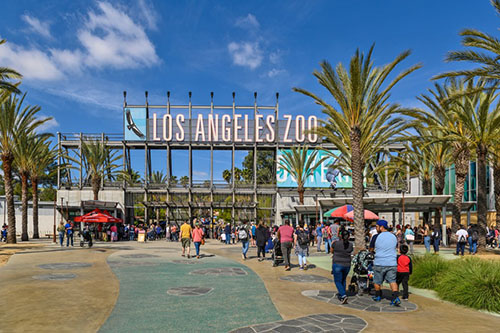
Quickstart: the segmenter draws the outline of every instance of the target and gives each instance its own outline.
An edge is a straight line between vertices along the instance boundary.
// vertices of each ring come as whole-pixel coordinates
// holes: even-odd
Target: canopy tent
[[[94,210],[86,214],[81,216],[75,217],[74,221],[76,222],[91,223],[123,223],[122,219],[111,216],[106,210],[102,211],[98,209],[94,209]]]
[[[364,210],[364,219],[367,220],[378,220],[379,218],[379,216],[372,212],[368,210]],[[345,214],[344,217],[346,220],[353,221],[354,216],[354,212],[352,209],[351,211]]]

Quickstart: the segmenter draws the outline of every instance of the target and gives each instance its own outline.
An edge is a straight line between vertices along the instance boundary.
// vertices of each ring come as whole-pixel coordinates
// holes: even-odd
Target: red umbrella
[[[91,212],[84,215],[83,216],[75,217],[74,221],[76,222],[93,223],[123,223],[122,219],[117,218],[112,216],[106,211],[101,211],[98,209],[96,209],[92,211]]]
[[[344,205],[334,209],[327,214],[328,217],[340,218],[344,218],[345,215],[353,210],[353,206],[351,205]]]
[[[364,210],[364,219],[367,220],[377,220],[380,218],[376,214],[368,210]],[[353,221],[354,215],[354,211],[350,211],[343,216],[346,220]]]

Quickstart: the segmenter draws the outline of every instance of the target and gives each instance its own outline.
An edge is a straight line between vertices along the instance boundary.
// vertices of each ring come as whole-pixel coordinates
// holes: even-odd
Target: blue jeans
[[[328,253],[329,253],[331,248],[332,242],[332,240],[330,239],[324,239],[325,247],[325,252]]]
[[[430,236],[425,236],[424,239],[424,245],[426,249],[427,252],[430,252],[430,246],[431,240]]]
[[[200,250],[200,248],[201,242],[194,242],[196,252],[196,256],[199,256]]]
[[[230,244],[231,239],[231,235],[226,233],[225,236],[226,234],[226,242],[225,240],[226,244]]]
[[[307,264],[306,255],[297,254],[299,263],[299,266],[302,267]]]
[[[473,241],[471,236],[470,238],[469,236],[468,240],[469,244],[469,254],[475,253],[473,254],[477,253],[477,241]]]
[[[459,252],[462,256],[464,255],[465,247],[466,243],[464,242],[457,242],[456,253],[458,256]]]
[[[71,239],[71,246],[73,246],[73,233],[69,234],[67,234],[67,248],[69,245]]]
[[[332,272],[334,279],[335,284],[339,294],[341,298],[342,297],[346,296],[346,279],[350,270],[350,266],[345,266],[339,265],[334,263],[332,266]]]
[[[433,244],[434,252],[439,252],[440,239],[439,238],[435,239],[437,238],[433,239]]]
[[[242,253],[246,259],[246,255],[248,251],[249,247],[249,241],[247,240],[243,241],[243,240],[241,241],[242,245]]]
[[[61,246],[63,246],[64,236],[64,232],[59,232],[60,247]]]
[[[319,252],[321,251],[321,247],[322,241],[323,240],[322,236],[317,236],[317,251]]]

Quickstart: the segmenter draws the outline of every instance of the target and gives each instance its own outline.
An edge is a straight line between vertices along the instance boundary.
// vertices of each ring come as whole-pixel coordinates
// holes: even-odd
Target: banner
[[[140,141],[147,141],[147,115],[146,108],[125,108],[124,113],[124,134],[125,140]]]
[[[325,156],[329,157],[316,168],[311,176],[306,179],[305,187],[325,188],[352,188],[352,180],[350,176],[344,175],[337,169],[333,165],[337,159],[330,155],[325,152],[326,151],[319,150],[315,160],[319,160]],[[297,187],[296,180],[287,172],[278,165],[277,170],[277,187],[290,188]],[[284,152],[290,150],[279,150],[277,158],[279,162]],[[340,156],[340,151],[336,150],[330,152],[336,156]],[[309,149],[308,156],[314,151]]]

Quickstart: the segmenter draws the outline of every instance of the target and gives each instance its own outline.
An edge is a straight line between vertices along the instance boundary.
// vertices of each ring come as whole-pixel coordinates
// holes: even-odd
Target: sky
[[[0,47],[0,66],[8,66],[24,74],[21,90],[27,93],[26,103],[42,106],[41,116],[54,118],[42,128],[49,132],[122,133],[123,91],[127,91],[128,104],[143,104],[146,89],[151,104],[165,104],[167,91],[171,92],[171,102],[185,104],[191,90],[193,104],[209,104],[212,90],[216,104],[230,104],[234,90],[238,104],[253,104],[253,92],[258,92],[259,104],[274,105],[276,92],[280,92],[280,113],[320,115],[318,107],[307,97],[292,91],[293,87],[305,88],[331,100],[311,74],[324,59],[333,64],[347,63],[357,48],[366,52],[375,42],[374,65],[385,65],[406,49],[412,49],[412,55],[400,65],[399,71],[420,62],[424,67],[404,80],[393,90],[392,101],[407,106],[420,106],[415,97],[432,87],[431,77],[444,71],[463,68],[464,64],[444,63],[447,51],[461,49],[459,32],[465,28],[474,28],[494,34],[500,22],[488,0],[430,0],[410,1],[388,0],[244,1],[160,1],[142,0],[120,1],[32,1],[19,0],[3,2],[0,14],[0,38],[8,41]],[[204,178],[207,174],[207,154],[199,153],[194,163],[195,177]],[[228,167],[224,152],[216,156],[215,175]],[[185,173],[186,155],[180,154],[185,163],[178,163],[173,173],[180,177]],[[138,152],[134,158],[140,171],[144,169],[143,157]],[[159,170],[163,167],[164,156],[157,156],[152,159]],[[241,162],[243,155],[239,154],[236,159]]]

